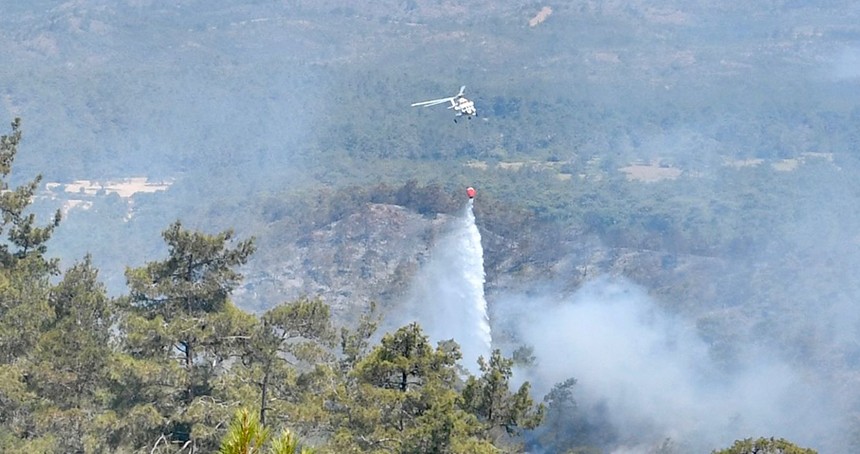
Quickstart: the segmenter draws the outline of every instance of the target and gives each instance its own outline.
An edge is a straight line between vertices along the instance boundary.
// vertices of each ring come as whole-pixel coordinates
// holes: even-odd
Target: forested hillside
[[[372,309],[351,328],[334,329],[328,307],[318,299],[301,299],[274,307],[258,318],[235,308],[229,297],[243,277],[236,271],[255,251],[253,239],[237,240],[231,230],[212,235],[189,231],[176,221],[162,232],[170,256],[126,271],[129,293],[121,298],[109,298],[88,255],[65,271],[47,257],[45,243],[60,221],[59,211],[53,221],[40,227],[26,211],[39,179],[4,193],[0,203],[4,241],[0,257],[0,340],[3,370],[0,385],[0,448],[5,452],[213,452],[223,445],[225,452],[247,452],[252,442],[260,449],[268,442],[262,435],[240,447],[250,424],[298,432],[315,441],[320,452],[494,452],[519,449],[521,432],[539,425],[545,408],[532,402],[527,381],[517,389],[511,382],[513,361],[497,351],[480,364],[481,375],[473,376],[459,372],[459,347],[452,342],[433,347],[416,322],[371,341],[380,319]],[[21,135],[16,121],[11,134],[2,136],[0,158],[4,189]],[[229,435],[225,429],[233,414],[253,407],[256,417]]]
[[[46,0],[0,6],[0,121],[22,118],[23,137],[13,173],[3,173],[13,192],[4,192],[4,338],[3,444],[22,449],[96,449],[101,439],[117,450],[173,446],[193,438],[198,450],[214,450],[235,410],[270,398],[286,402],[266,424],[290,427],[314,445],[368,450],[369,426],[388,427],[371,417],[341,436],[332,432],[339,409],[392,399],[405,406],[414,397],[379,391],[371,358],[386,348],[382,331],[366,334],[361,359],[329,338],[310,339],[315,353],[271,380],[290,385],[261,397],[267,360],[252,359],[253,339],[282,304],[324,304],[327,323],[359,330],[357,317],[375,300],[382,319],[398,312],[449,219],[458,217],[466,185],[478,188],[474,214],[482,235],[487,297],[498,364],[515,390],[528,379],[535,402],[547,395],[545,425],[518,438],[502,437],[465,394],[469,381],[454,372],[454,354],[413,332],[385,328],[424,345],[443,373],[420,376],[422,397],[454,409],[447,432],[462,450],[485,443],[561,452],[708,451],[751,437],[784,437],[829,453],[855,449],[858,408],[857,280],[860,219],[857,214],[860,131],[860,8],[849,1],[771,1],[742,4],[720,1],[597,2],[383,1],[359,5],[338,0],[295,2],[270,1]],[[164,312],[171,289],[146,287],[177,260],[184,240],[231,255],[200,307]],[[464,84],[480,115],[456,122],[445,108],[409,108],[411,102],[454,94]],[[376,432],[376,441],[396,437],[407,451],[435,429],[422,424],[424,406],[398,436]],[[90,356],[57,363],[63,334],[67,345],[93,345]],[[77,402],[61,401],[59,389],[76,389]],[[78,304],[92,305],[93,316],[68,312]],[[149,188],[116,189],[136,177]]]

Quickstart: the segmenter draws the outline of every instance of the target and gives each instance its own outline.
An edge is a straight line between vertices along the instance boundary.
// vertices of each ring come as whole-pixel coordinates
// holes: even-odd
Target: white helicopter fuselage
[[[420,106],[427,107],[446,103],[450,101],[451,105],[447,108],[455,111],[456,116],[466,115],[470,118],[473,116],[477,116],[477,110],[474,102],[468,99],[464,96],[465,86],[461,86],[459,93],[454,96],[427,101],[412,103],[411,106],[416,107]]]
[[[457,112],[457,115],[462,115],[473,116],[477,114],[477,111],[475,107],[474,102],[466,98],[461,96],[461,97],[451,100],[452,105],[449,107]]]

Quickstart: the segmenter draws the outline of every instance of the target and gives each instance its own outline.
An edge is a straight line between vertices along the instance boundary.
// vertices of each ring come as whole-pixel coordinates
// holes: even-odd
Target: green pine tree
[[[233,231],[211,235],[185,230],[180,222],[176,222],[162,233],[168,246],[168,258],[125,271],[130,289],[129,312],[122,323],[125,350],[129,355],[116,371],[120,414],[140,417],[137,427],[131,428],[120,422],[115,431],[123,444],[158,446],[186,446],[193,451],[210,451],[216,449],[220,436],[219,423],[229,418],[236,404],[229,388],[223,381],[229,358],[240,354],[251,335],[255,321],[252,316],[237,309],[229,300],[229,296],[242,280],[237,268],[245,263],[254,250],[253,239],[232,243]],[[126,417],[119,417],[120,421],[133,421]],[[130,439],[135,434],[141,438]]]
[[[495,441],[501,442],[505,436],[515,436],[520,434],[523,429],[533,429],[542,422],[545,409],[543,404],[535,405],[530,396],[530,384],[525,381],[515,393],[510,390],[510,382],[513,372],[513,360],[502,356],[500,350],[494,350],[487,362],[483,357],[479,357],[479,365],[482,373],[480,377],[469,377],[462,392],[463,408],[478,417],[485,428],[486,435]]]
[[[784,439],[771,437],[769,438],[759,438],[755,439],[749,438],[741,440],[736,440],[732,446],[726,449],[713,451],[713,454],[817,454],[816,450],[806,448],[802,448]]]

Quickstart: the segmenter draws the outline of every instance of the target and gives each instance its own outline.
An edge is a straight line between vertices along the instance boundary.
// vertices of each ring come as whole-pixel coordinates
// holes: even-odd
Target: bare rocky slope
[[[280,251],[281,260],[268,266],[258,267],[246,276],[245,285],[234,295],[239,304],[253,310],[266,310],[272,301],[289,301],[301,296],[320,297],[331,306],[337,317],[349,316],[363,309],[372,301],[385,306],[395,303],[402,296],[409,279],[430,253],[433,239],[446,224],[446,216],[429,218],[395,205],[369,204],[342,219],[308,233],[294,242],[284,245]]]
[[[319,297],[332,306],[335,317],[347,322],[375,301],[383,311],[394,310],[402,303],[417,272],[432,254],[435,241],[449,225],[452,215],[425,216],[397,205],[370,203],[339,220],[306,233],[303,237],[280,246],[278,260],[272,263],[257,263],[246,275],[243,287],[233,296],[239,305],[254,311],[265,311],[274,301],[289,301],[302,296]],[[601,276],[625,277],[646,285],[668,305],[676,306],[683,300],[696,312],[716,304],[725,294],[716,291],[717,281],[704,277],[719,275],[731,267],[727,260],[703,256],[670,254],[666,252],[607,247],[593,235],[573,231],[566,237],[535,242],[531,236],[505,237],[493,231],[493,226],[480,225],[484,250],[487,297],[491,304],[495,297],[511,292],[527,292],[531,288],[552,284],[560,293],[573,292],[589,279]]]

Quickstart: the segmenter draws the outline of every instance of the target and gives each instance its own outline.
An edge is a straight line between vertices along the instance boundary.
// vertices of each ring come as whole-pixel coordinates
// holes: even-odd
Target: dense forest
[[[373,307],[354,326],[335,328],[325,302],[306,298],[277,305],[258,317],[238,309],[229,297],[243,277],[236,271],[255,251],[254,239],[239,240],[231,230],[212,235],[188,230],[177,221],[162,232],[169,256],[126,271],[128,294],[109,298],[89,255],[63,271],[56,260],[47,258],[47,242],[61,221],[60,211],[42,227],[28,208],[41,177],[11,189],[7,182],[21,137],[20,121],[14,120],[11,133],[0,138],[2,232],[6,235],[0,254],[0,340],[3,369],[0,390],[0,447],[5,452],[256,452],[265,446],[277,453],[310,452],[521,452],[535,442],[542,450],[584,452],[597,449],[605,428],[583,427],[573,433],[561,422],[576,412],[572,378],[556,385],[540,405],[533,402],[528,381],[516,387],[511,381],[516,361],[530,362],[527,352],[508,359],[498,350],[478,359],[480,374],[471,376],[460,364],[459,346],[453,339],[433,346],[416,322],[374,339],[379,319]],[[764,448],[805,452],[788,441],[740,440],[727,453],[761,452]],[[681,452],[668,440],[654,452]],[[283,434],[273,439],[268,434],[272,427]],[[534,432],[546,418],[549,428]]]
[[[860,10],[854,2],[779,0],[742,4],[719,0],[685,2],[386,0],[359,5],[341,0],[295,1],[43,0],[3,5],[0,21],[0,121],[14,124],[3,140],[2,222],[0,449],[15,452],[214,451],[241,433],[268,427],[267,446],[283,445],[285,433],[322,452],[365,451],[698,452],[792,451],[791,441],[825,452],[856,452],[860,411],[860,315],[855,307],[860,290],[854,271],[860,264],[860,159]],[[466,185],[479,189],[473,210],[481,235],[494,352],[483,365],[465,364],[456,346],[428,336],[430,321],[390,326],[445,220],[459,216]],[[409,109],[413,101],[452,95],[464,84],[480,115],[455,123],[446,109]],[[419,233],[401,242],[393,217],[368,215],[377,206],[393,207]],[[110,184],[138,176],[157,189],[126,194]]]
[[[255,252],[254,240],[237,240],[231,230],[214,235],[188,231],[178,221],[162,232],[170,256],[127,271],[129,294],[119,298],[109,298],[88,255],[69,269],[59,271],[56,260],[47,259],[45,243],[60,220],[59,211],[53,221],[42,227],[26,211],[38,180],[3,193],[2,206],[4,234],[0,323],[3,369],[0,418],[0,448],[6,452],[216,452],[232,416],[238,409],[253,408],[259,419],[247,420],[263,427],[290,428],[319,443],[319,452],[497,452],[500,448],[516,450],[521,432],[538,426],[545,408],[532,402],[527,382],[516,388],[510,383],[513,363],[497,351],[480,363],[480,376],[464,375],[458,367],[459,351],[455,342],[432,346],[417,323],[383,335],[377,345],[370,342],[378,323],[371,311],[355,327],[334,329],[327,305],[315,298],[279,304],[258,318],[236,308],[228,298],[242,278],[236,271]],[[21,134],[15,121],[11,135],[3,135],[0,153],[4,188]],[[236,441],[227,436],[225,449]]]

